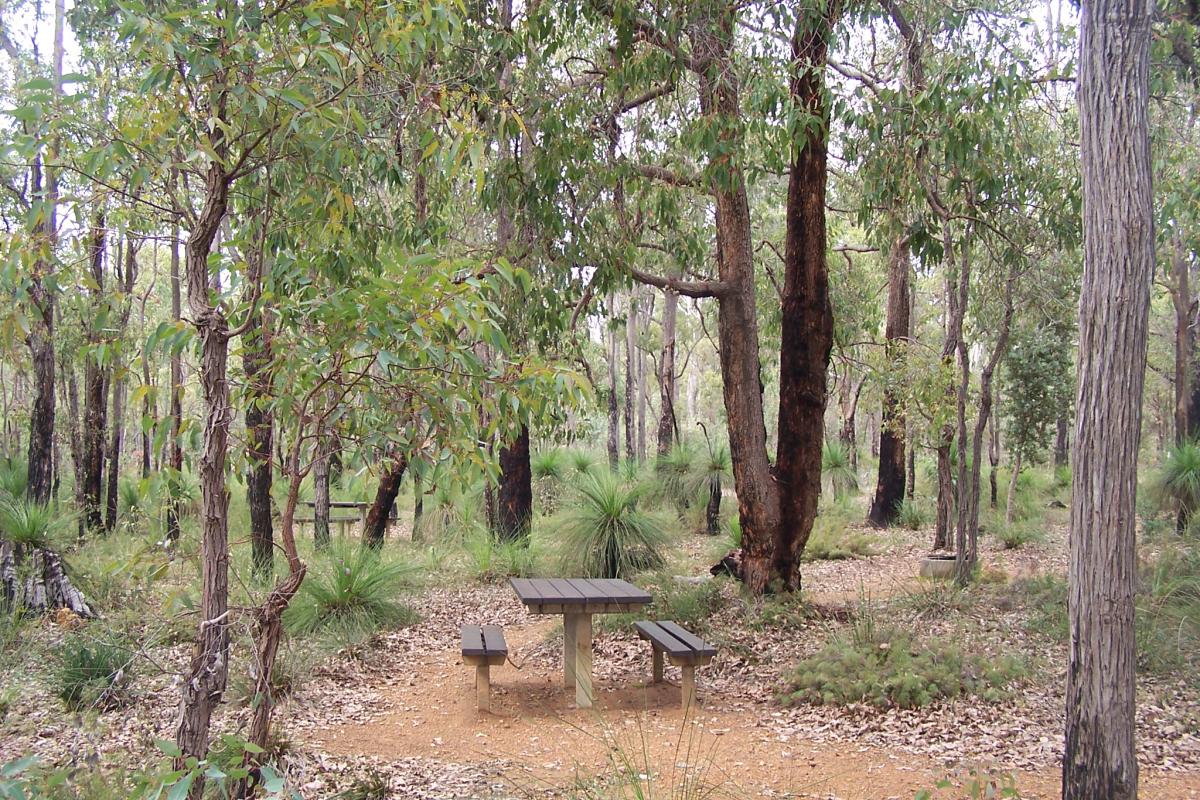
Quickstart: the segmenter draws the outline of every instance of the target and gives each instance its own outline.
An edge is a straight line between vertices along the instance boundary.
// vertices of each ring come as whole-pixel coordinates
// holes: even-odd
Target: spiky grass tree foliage
[[[379,631],[413,623],[418,617],[413,610],[398,599],[405,586],[406,579],[415,569],[405,562],[387,560],[382,554],[370,547],[344,547],[333,551],[323,563],[315,564],[295,600],[285,614],[284,621],[291,632],[298,635],[329,634],[335,638],[353,641],[364,639]]]
[[[841,441],[827,439],[824,443],[822,453],[822,475],[832,492],[835,500],[839,500],[848,494],[858,489],[858,476],[851,462],[849,450]]]
[[[621,578],[664,565],[662,549],[668,539],[662,521],[638,507],[644,490],[624,484],[616,477],[605,470],[583,477],[578,488],[578,498],[563,520],[562,537],[564,568],[577,571],[586,577]]]
[[[658,499],[671,504],[679,514],[683,514],[691,506],[696,494],[693,478],[696,461],[695,451],[685,443],[681,442],[676,444],[665,454],[657,458],[655,462],[654,491]]]
[[[585,475],[592,472],[598,462],[596,457],[587,451],[579,450],[568,451],[567,458],[571,470],[577,475]]]
[[[694,473],[691,491],[693,496],[700,494],[706,498],[706,534],[716,536],[720,531],[720,508],[724,481],[731,473],[731,461],[728,448],[723,445],[710,445],[700,460]]]
[[[530,460],[534,492],[542,512],[548,514],[552,513],[556,510],[561,484],[567,474],[567,460],[564,451],[556,449],[549,449],[534,454]]]
[[[70,528],[71,519],[57,512],[49,506],[40,504],[21,498],[0,500],[0,538],[22,547],[49,548],[61,543],[57,541]]]
[[[25,495],[28,483],[28,468],[25,462],[11,458],[2,458],[0,462],[0,497],[18,498]]]
[[[1156,482],[1156,490],[1163,503],[1170,506],[1177,512],[1180,529],[1185,528],[1191,519],[1192,515],[1200,506],[1200,444],[1194,441],[1188,441],[1177,445],[1169,450]]]

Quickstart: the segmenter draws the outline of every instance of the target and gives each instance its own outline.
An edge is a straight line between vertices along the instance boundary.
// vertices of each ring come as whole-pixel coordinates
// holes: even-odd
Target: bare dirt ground
[[[748,630],[737,623],[745,609],[716,614],[711,637],[721,645],[721,655],[697,674],[701,706],[686,720],[679,709],[678,673],[668,665],[667,685],[649,685],[649,648],[629,631],[598,629],[594,646],[595,708],[579,711],[562,683],[561,628],[556,618],[530,617],[506,586],[426,591],[419,604],[426,616],[421,626],[389,635],[349,674],[327,675],[291,702],[280,717],[288,720],[288,734],[313,760],[311,789],[319,796],[332,772],[365,770],[388,782],[395,797],[599,796],[602,783],[625,782],[625,791],[609,789],[603,796],[633,796],[627,787],[641,779],[653,782],[652,797],[784,797],[852,800],[908,797],[949,780],[933,797],[968,797],[971,771],[991,776],[1011,775],[1023,798],[1058,798],[1062,719],[1061,675],[1022,687],[1006,702],[960,701],[912,711],[822,707],[783,708],[775,699],[786,666],[819,646],[829,632],[820,620],[784,630]],[[1187,698],[1168,686],[1143,689],[1138,712],[1142,797],[1169,800],[1200,798],[1200,743]],[[909,591],[924,538],[898,535],[878,557],[810,565],[805,574],[811,601],[833,607]],[[493,669],[493,714],[475,709],[474,670],[460,663],[456,632],[463,621],[504,624],[513,662]],[[1009,575],[1026,575],[1061,567],[1061,542],[1052,541],[1016,552],[989,551],[989,564]],[[1014,620],[982,620],[1002,629]],[[740,602],[729,586],[730,606]]]

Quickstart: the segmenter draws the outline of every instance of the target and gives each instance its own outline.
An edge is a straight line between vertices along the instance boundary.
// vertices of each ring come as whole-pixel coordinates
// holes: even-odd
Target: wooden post
[[[664,661],[663,652],[656,647],[652,647],[653,683],[659,683],[663,682],[664,672]]]
[[[485,662],[476,665],[476,673],[477,703],[479,711],[490,712],[490,666]]]
[[[695,700],[695,665],[688,665],[681,666],[682,678],[682,708],[686,712]]]
[[[569,689],[576,687],[576,652],[577,620],[581,615],[569,612],[564,614],[564,686]]]
[[[578,614],[575,626],[575,664],[576,706],[581,709],[592,707],[593,701],[592,672],[592,618],[590,614]]]

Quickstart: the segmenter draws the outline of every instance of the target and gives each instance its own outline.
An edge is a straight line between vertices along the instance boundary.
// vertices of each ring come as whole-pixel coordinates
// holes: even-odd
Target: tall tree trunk
[[[501,477],[498,496],[498,525],[496,533],[501,540],[510,541],[522,540],[528,537],[532,516],[532,479],[530,465],[530,435],[528,426],[524,424],[513,441],[502,448],[500,454]]]
[[[313,499],[314,544],[319,549],[327,549],[330,543],[330,528],[329,461],[325,436],[318,436],[316,444],[317,451],[313,465],[314,488]]]
[[[377,549],[382,547],[386,538],[386,531],[390,513],[398,495],[400,486],[408,466],[408,460],[403,454],[394,457],[389,467],[381,477],[374,499],[368,511],[364,526],[363,538],[366,544]]]
[[[1148,119],[1150,21],[1153,6],[1145,0],[1098,0],[1083,4],[1079,53],[1079,97],[1083,199],[1084,264],[1079,315],[1079,352],[1071,502],[1068,610],[1070,631],[1066,695],[1066,725],[1062,788],[1064,800],[1133,800],[1137,797],[1138,771],[1135,748],[1135,653],[1134,616],[1137,467],[1147,342],[1149,294],[1155,259]]]
[[[619,464],[620,420],[618,398],[619,370],[618,361],[620,352],[615,328],[611,320],[608,332],[608,363],[609,379],[608,412],[608,437],[607,444],[610,469],[616,471]],[[609,306],[615,310],[615,299]]]
[[[271,454],[274,434],[274,419],[270,405],[272,398],[271,308],[267,301],[259,308],[250,308],[249,325],[243,335],[243,367],[246,379],[245,423],[247,460],[249,466],[247,478],[247,503],[249,508],[253,571],[260,578],[269,577],[274,570],[274,535],[271,508],[271,493],[273,474]],[[266,256],[260,239],[249,247],[246,253],[248,287],[257,287],[265,280]],[[252,289],[248,301],[253,302]],[[265,219],[257,224],[266,225]],[[328,530],[326,513],[326,538]]]
[[[1014,517],[1016,497],[1019,477],[1023,467],[1021,454],[1019,451],[1014,454],[1009,484],[1007,489],[1005,515],[1005,525],[1011,525]]]
[[[798,116],[820,121],[803,127],[794,144],[789,167],[784,255],[785,275],[782,297],[778,439],[774,474],[779,490],[780,519],[775,531],[772,577],[778,576],[787,590],[800,589],[800,558],[815,521],[821,488],[821,462],[827,389],[827,372],[833,338],[833,324],[828,285],[825,206],[828,115],[824,74],[832,21],[838,13],[836,1],[818,9],[800,8],[791,44],[793,72],[789,91]],[[750,583],[752,589],[761,589],[761,574]]]
[[[90,530],[99,530],[102,525],[101,501],[105,455],[104,435],[107,428],[107,368],[100,363],[95,354],[89,353],[84,367],[83,472],[83,494],[86,525]],[[106,229],[104,212],[100,210],[96,216],[91,229],[90,246],[91,277],[95,287],[95,314],[100,315],[99,305],[104,302]],[[90,322],[87,339],[90,346],[98,346],[102,342],[103,332],[97,328],[95,322]]]
[[[127,378],[125,365],[116,362],[112,370],[112,427],[108,458],[107,506],[104,527],[107,532],[115,528],[119,512],[119,495],[120,461],[123,442]],[[121,267],[116,279],[122,293],[121,308],[117,321],[116,338],[124,339],[131,310],[131,302],[137,276],[137,265],[136,258],[138,250],[133,238],[126,236]]]
[[[658,378],[660,393],[660,414],[657,432],[657,454],[661,457],[670,452],[678,432],[678,424],[675,412],[676,386],[675,375],[676,326],[678,294],[669,290],[664,293],[662,328],[662,348],[658,370]]]
[[[647,453],[646,426],[647,407],[646,352],[639,346],[636,351],[637,385],[636,393],[637,405],[637,455],[639,463],[645,462]],[[649,326],[649,322],[653,318],[654,296],[651,295],[648,305],[644,313],[639,313],[639,334],[645,331]]]
[[[208,751],[211,718],[226,689],[230,644],[228,604],[228,494],[225,475],[229,428],[233,417],[227,377],[230,330],[222,308],[210,303],[208,259],[227,207],[231,177],[222,164],[227,149],[220,124],[213,135],[212,149],[217,157],[209,164],[205,183],[204,202],[187,242],[185,267],[189,308],[200,343],[200,379],[204,408],[203,437],[198,465],[201,509],[201,597],[197,639],[191,662],[181,684],[181,711],[176,742],[183,754],[177,761],[180,768],[187,757],[204,758]],[[189,796],[198,799],[204,790],[199,780]],[[223,95],[213,113],[219,121],[223,116]]]
[[[424,494],[423,481],[419,474],[415,472],[412,474],[413,492],[414,498],[412,531],[411,536],[413,541],[419,541],[423,538],[421,522],[423,515],[423,504]]]
[[[632,463],[636,458],[636,430],[635,397],[637,389],[636,362],[636,336],[638,313],[638,301],[635,293],[630,293],[626,317],[625,344],[625,389],[624,404],[625,450],[626,459]]]
[[[1054,448],[1054,463],[1055,467],[1060,467],[1067,466],[1069,461],[1069,423],[1066,414],[1060,414],[1056,421],[1056,432]]]
[[[83,491],[84,458],[82,440],[79,427],[79,409],[77,380],[73,363],[68,358],[63,357],[60,365],[65,386],[68,412],[68,437],[73,464],[74,492],[75,505],[79,509],[84,508]],[[77,535],[81,540],[85,534],[85,522],[83,514],[77,514]]]
[[[1173,252],[1171,262],[1172,281],[1170,289],[1175,319],[1174,356],[1175,444],[1180,444],[1186,440],[1192,427],[1189,414],[1192,397],[1193,370],[1195,354],[1192,301],[1189,283],[1189,266],[1183,256],[1180,236],[1177,231],[1172,238]],[[1058,443],[1056,439],[1056,466],[1058,451]],[[1064,424],[1060,427],[1065,430],[1065,419],[1060,418]]]
[[[885,385],[882,405],[882,418],[879,447],[879,461],[876,492],[868,514],[868,522],[875,527],[889,527],[895,522],[905,491],[906,473],[904,436],[906,424],[902,400],[890,385]],[[886,351],[890,367],[895,374],[903,374],[910,333],[910,305],[908,237],[903,235],[893,243],[889,260],[887,314],[885,329]]]
[[[170,427],[168,495],[166,513],[166,534],[169,541],[177,541],[179,537],[180,482],[183,465],[183,457],[181,436],[183,394],[182,353],[174,348],[170,358]],[[172,320],[178,325],[181,321],[181,307],[180,242],[178,225],[174,225],[172,229],[170,263]]]
[[[988,445],[989,471],[990,506],[994,511],[998,506],[998,490],[997,473],[1000,457],[1000,448],[999,431],[995,414],[989,419]],[[998,382],[994,388],[993,407],[1000,409],[1000,387]]]
[[[956,340],[959,368],[959,381],[955,391],[958,457],[957,470],[957,521],[955,531],[956,553],[955,576],[958,583],[965,586],[973,573],[977,558],[977,535],[967,522],[971,506],[971,488],[969,478],[974,472],[976,465],[970,464],[966,418],[967,398],[971,381],[970,350],[963,332],[963,323],[969,298],[971,259],[968,234],[964,239],[960,254],[960,266],[958,276],[958,312]]]

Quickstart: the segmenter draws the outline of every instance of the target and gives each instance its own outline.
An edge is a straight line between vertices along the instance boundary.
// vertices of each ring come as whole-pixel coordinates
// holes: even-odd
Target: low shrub
[[[78,635],[66,638],[59,648],[56,693],[70,711],[81,711],[91,708],[106,710],[118,706],[123,699],[131,675],[132,655],[128,649],[107,642],[93,642]]]
[[[531,539],[501,540],[486,530],[475,530],[462,542],[473,574],[481,582],[488,583],[501,581],[509,577],[528,577],[535,573],[538,557],[535,547]]]
[[[641,572],[660,568],[664,563],[662,549],[668,539],[662,519],[639,508],[642,490],[624,484],[609,472],[597,472],[582,479],[578,488],[578,499],[562,519],[561,535],[562,557],[565,568],[576,570],[585,577],[622,578]]]
[[[897,513],[897,520],[900,525],[910,530],[917,531],[927,527],[931,522],[932,516],[924,505],[913,498],[906,497],[900,503]]]
[[[876,553],[874,537],[864,531],[850,528],[847,510],[837,509],[827,509],[817,517],[802,557],[803,561],[832,560],[841,560],[873,555]]]
[[[1027,520],[1014,521],[1010,524],[1005,523],[1002,518],[994,521],[988,526],[991,533],[1006,549],[1018,549],[1026,544],[1043,541],[1045,537],[1044,531],[1036,524]]]
[[[296,635],[329,634],[338,640],[361,641],[382,630],[414,624],[419,616],[412,608],[397,599],[415,568],[403,561],[389,561],[381,554],[368,547],[355,547],[334,552],[322,563],[314,566],[284,618],[288,630]]]
[[[1010,655],[995,659],[964,654],[958,646],[939,638],[918,642],[908,633],[896,628],[878,628],[873,626],[864,634],[858,627],[853,634],[836,636],[815,655],[800,662],[791,673],[783,701],[788,704],[810,703],[843,705],[866,703],[879,708],[919,708],[941,700],[951,700],[964,695],[973,695],[989,701],[1002,700],[1007,685],[1025,674],[1025,664]]]

